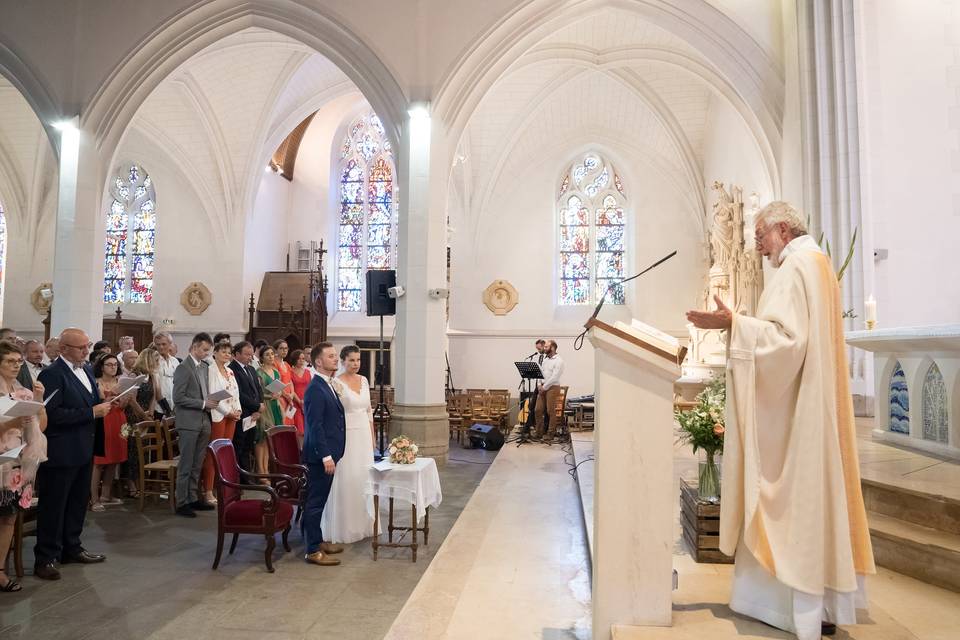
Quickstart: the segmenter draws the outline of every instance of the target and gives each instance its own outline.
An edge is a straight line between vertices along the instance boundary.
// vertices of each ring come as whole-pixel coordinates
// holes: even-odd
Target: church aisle
[[[577,488],[569,473],[562,449],[533,443],[518,448],[510,443],[504,447],[386,636],[387,640],[496,640],[588,638],[590,610],[589,563]]]

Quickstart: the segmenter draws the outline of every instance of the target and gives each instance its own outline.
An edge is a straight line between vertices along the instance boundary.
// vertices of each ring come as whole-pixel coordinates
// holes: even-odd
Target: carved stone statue
[[[718,181],[713,183],[713,189],[718,193],[718,200],[714,205],[713,225],[710,238],[712,254],[712,265],[724,270],[729,270],[737,248],[735,223],[738,217],[736,212],[737,206],[730,194],[724,188],[724,184]]]

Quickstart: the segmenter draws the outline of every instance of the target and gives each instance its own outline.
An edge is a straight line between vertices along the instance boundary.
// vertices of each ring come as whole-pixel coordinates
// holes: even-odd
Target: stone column
[[[59,190],[54,251],[53,280],[53,298],[51,335],[55,336],[64,328],[74,326],[85,330],[94,341],[102,334],[103,264],[104,249],[102,233],[97,230],[102,227],[100,194],[103,184],[101,165],[92,134],[79,128],[75,119],[60,126],[61,146],[59,169]]]
[[[440,163],[431,163],[431,156],[444,157],[441,152],[442,136],[435,135],[438,127],[424,106],[412,108],[403,126],[398,167],[400,190],[398,269],[397,281],[407,292],[397,303],[395,366],[396,399],[390,437],[403,433],[419,444],[421,454],[432,457],[442,464],[447,458],[449,429],[444,395],[446,322],[444,299],[431,297],[430,289],[446,288],[445,271],[446,226],[443,206],[446,177]]]

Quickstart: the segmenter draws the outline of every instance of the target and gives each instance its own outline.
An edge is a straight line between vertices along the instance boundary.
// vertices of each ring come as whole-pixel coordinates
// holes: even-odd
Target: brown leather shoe
[[[99,563],[105,561],[106,556],[102,554],[94,554],[82,549],[80,552],[72,555],[64,555],[61,560],[61,564],[77,563],[82,564],[90,564]]]
[[[34,572],[35,577],[46,580],[58,580],[62,577],[59,571],[53,563],[48,563],[41,565],[35,565]]]
[[[344,549],[343,545],[325,542],[320,544],[320,550],[325,554],[337,554],[342,553]]]
[[[330,558],[321,551],[318,551],[313,553],[305,555],[305,562],[315,564],[321,566],[335,566],[340,564],[340,559]]]

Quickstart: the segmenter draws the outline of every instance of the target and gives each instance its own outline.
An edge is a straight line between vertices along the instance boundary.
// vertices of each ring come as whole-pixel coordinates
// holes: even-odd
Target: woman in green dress
[[[283,415],[279,400],[283,393],[273,393],[266,388],[272,383],[280,380],[280,373],[276,365],[276,356],[273,348],[268,345],[262,347],[258,354],[260,365],[258,376],[263,392],[263,398],[265,410],[261,412],[257,427],[255,454],[257,468],[256,472],[262,474],[268,473],[269,453],[266,438],[266,430],[274,426],[283,424]]]

